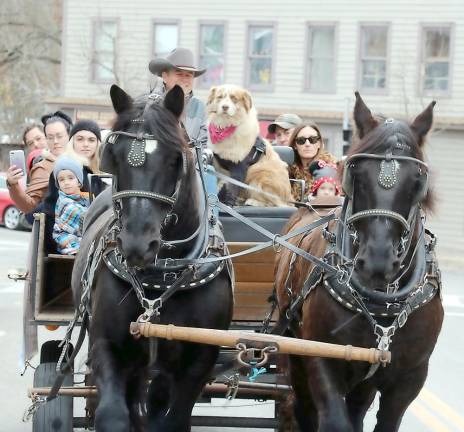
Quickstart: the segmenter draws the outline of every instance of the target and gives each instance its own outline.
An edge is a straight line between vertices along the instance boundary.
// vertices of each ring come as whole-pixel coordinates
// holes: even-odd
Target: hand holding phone
[[[10,166],[7,172],[7,182],[11,185],[17,184],[22,177],[26,175],[26,168],[24,150],[12,150],[9,155],[10,157]]]

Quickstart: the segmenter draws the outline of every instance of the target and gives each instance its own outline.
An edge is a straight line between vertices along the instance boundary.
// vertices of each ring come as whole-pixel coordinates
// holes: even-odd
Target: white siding
[[[155,2],[151,0],[139,0],[133,3],[113,0],[83,0],[78,2],[67,0],[65,11],[66,44],[63,96],[106,98],[108,87],[90,83],[89,53],[91,45],[91,30],[92,20],[99,17],[119,17],[119,40],[118,51],[121,83],[130,91],[141,92],[148,90],[149,76],[147,69],[151,51],[153,19],[177,19],[180,23],[180,45],[191,49],[198,55],[198,28],[200,20],[226,20],[228,26],[226,60],[226,78],[229,83],[244,84],[247,21],[276,22],[276,40],[277,46],[275,62],[276,82],[273,92],[253,92],[257,105],[263,109],[322,111],[342,111],[344,98],[352,95],[356,88],[359,34],[359,24],[366,22],[390,22],[389,90],[387,95],[369,96],[369,102],[374,109],[386,113],[406,114],[416,113],[430,98],[418,98],[418,83],[421,25],[425,23],[453,23],[454,30],[451,98],[438,98],[437,115],[464,119],[464,50],[457,48],[464,45],[464,3],[451,0],[437,2],[433,0],[404,2],[400,0],[377,2],[374,8],[371,0],[356,1],[328,0],[323,3],[303,0],[289,0],[285,2],[278,0],[261,1],[235,0],[229,3],[209,0],[164,2]],[[303,93],[304,75],[305,27],[308,21],[336,22],[338,27],[336,94]],[[199,95],[205,97],[208,90],[200,90]]]
[[[464,155],[463,134],[459,132],[446,131],[431,134],[427,143],[426,150],[431,170],[431,182],[436,198],[436,212],[430,216],[427,224],[438,236],[438,246],[440,251],[447,256],[462,257],[464,253],[464,172],[463,167]]]
[[[81,98],[108,101],[109,85],[91,83],[90,51],[92,44],[92,28],[94,20],[103,17],[118,18],[119,31],[118,50],[120,84],[132,94],[148,92],[150,80],[148,65],[151,58],[153,32],[152,28],[153,20],[174,19],[179,23],[179,45],[191,49],[198,59],[199,23],[208,20],[224,20],[227,27],[225,46],[225,82],[241,85],[245,84],[247,26],[249,22],[275,22],[276,55],[273,63],[275,84],[271,92],[253,92],[254,99],[260,113],[275,113],[295,110],[303,114],[321,112],[320,121],[326,114],[333,120],[321,121],[322,131],[329,139],[329,150],[341,157],[341,115],[344,109],[346,96],[352,98],[357,84],[359,36],[360,23],[388,22],[390,29],[388,93],[384,95],[364,95],[365,101],[374,112],[411,117],[421,111],[433,97],[420,97],[418,93],[421,29],[424,24],[453,24],[452,36],[451,97],[436,97],[435,117],[442,120],[442,125],[451,122],[461,130],[454,131],[449,128],[431,138],[428,154],[435,177],[438,198],[437,213],[430,218],[430,225],[440,237],[440,250],[462,255],[464,251],[464,109],[464,39],[464,1],[450,0],[413,0],[406,2],[399,0],[382,1],[374,3],[370,0],[327,0],[323,2],[308,0],[256,0],[235,0],[231,2],[207,0],[178,0],[170,2],[111,0],[65,0],[64,16],[63,67],[62,96],[66,98]],[[306,26],[308,22],[331,22],[337,25],[336,54],[336,92],[332,94],[311,93],[303,92],[304,82],[306,39]],[[208,90],[197,90],[197,95],[206,100]]]

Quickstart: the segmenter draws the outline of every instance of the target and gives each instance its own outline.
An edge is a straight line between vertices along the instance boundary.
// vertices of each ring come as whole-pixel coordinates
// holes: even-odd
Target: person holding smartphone
[[[48,189],[49,179],[53,169],[54,162],[59,155],[64,152],[65,146],[69,139],[69,133],[72,123],[71,119],[65,114],[60,111],[42,117],[42,121],[44,125],[44,130],[47,141],[48,149],[44,149],[40,160],[33,165],[30,172],[30,179],[29,184],[25,190],[20,186],[20,181],[26,174],[22,168],[12,164],[7,171],[7,185],[9,190],[10,196],[18,208],[26,214],[36,209],[44,197]]]

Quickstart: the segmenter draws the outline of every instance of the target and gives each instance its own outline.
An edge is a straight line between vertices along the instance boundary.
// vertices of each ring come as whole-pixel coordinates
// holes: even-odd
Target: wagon
[[[261,349],[249,349],[243,357],[250,367],[245,367],[235,361],[238,352],[236,347],[222,349],[211,380],[204,389],[199,402],[208,402],[214,397],[239,398],[276,401],[275,418],[193,416],[191,424],[199,426],[272,428],[278,430],[279,426],[278,415],[280,402],[285,399],[290,389],[287,384],[277,355],[270,353],[269,360],[262,369],[252,370],[263,354]],[[70,285],[74,256],[47,254],[45,250],[45,214],[36,214],[32,230],[29,274],[26,281],[28,292],[28,326],[47,326],[51,328],[67,325],[73,317],[74,311]],[[275,248],[271,247],[258,252],[233,259],[235,278],[235,304],[231,331],[246,331],[248,335],[261,331],[263,321],[269,312],[269,299],[273,289]],[[71,431],[73,427],[93,428],[92,406],[98,391],[79,376],[67,375],[57,398],[29,412],[33,420],[33,432],[40,432],[50,430]],[[34,373],[33,387],[28,394],[34,401],[48,394],[55,380],[57,364],[61,361],[62,349],[59,345],[60,341],[49,340],[40,347],[40,363]],[[242,251],[268,239],[229,215],[219,214],[230,253]],[[279,233],[296,208],[270,208],[242,207],[235,208],[238,212],[274,234]],[[75,417],[73,413],[73,397],[86,397],[88,410],[84,415]],[[332,200],[313,205],[322,212],[329,210],[338,205],[339,201]],[[271,316],[269,321],[273,322],[277,316]]]

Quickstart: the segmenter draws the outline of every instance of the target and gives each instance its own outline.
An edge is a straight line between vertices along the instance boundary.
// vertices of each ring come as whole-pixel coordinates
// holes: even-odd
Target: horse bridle
[[[345,225],[352,231],[355,238],[358,237],[354,228],[354,222],[364,219],[374,217],[384,217],[392,220],[400,224],[402,228],[401,240],[399,246],[398,254],[403,261],[411,243],[413,227],[417,216],[419,212],[420,202],[425,196],[427,192],[428,180],[428,165],[421,160],[413,157],[393,154],[390,148],[384,155],[364,153],[355,154],[348,158],[345,163],[343,182],[343,188],[348,198],[352,201],[353,178],[350,170],[356,160],[365,159],[372,159],[380,161],[380,170],[378,178],[378,182],[381,187],[385,189],[391,189],[396,185],[400,168],[399,161],[413,162],[419,166],[421,176],[420,180],[421,184],[420,189],[417,194],[416,202],[412,205],[407,219],[399,213],[392,210],[379,208],[363,210],[349,215],[344,221]]]
[[[119,220],[121,211],[123,199],[136,197],[158,201],[170,205],[170,209],[166,215],[162,224],[165,225],[172,219],[177,223],[177,216],[173,211],[175,205],[178,199],[183,180],[186,176],[187,172],[187,158],[185,152],[182,150],[182,170],[181,174],[178,178],[176,184],[173,194],[169,196],[155,192],[140,190],[131,190],[117,191],[117,182],[113,180],[113,190],[112,199],[115,215]],[[155,139],[154,135],[146,134],[140,130],[136,133],[120,131],[112,131],[106,138],[105,145],[114,145],[120,135],[132,138],[131,148],[128,154],[127,159],[128,165],[135,168],[143,166],[146,157],[145,150],[147,141]],[[135,123],[143,124],[143,118],[131,120]]]

